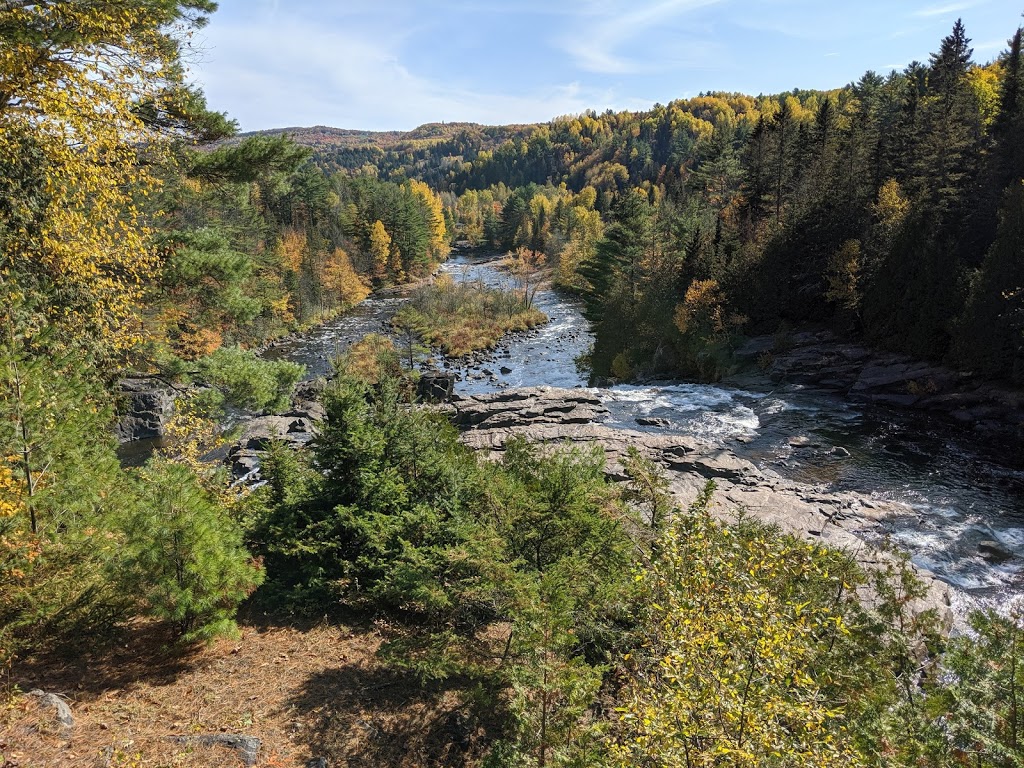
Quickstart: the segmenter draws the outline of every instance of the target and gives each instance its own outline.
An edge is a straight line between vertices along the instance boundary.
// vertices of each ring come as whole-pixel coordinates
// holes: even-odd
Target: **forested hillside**
[[[559,264],[562,283],[583,293],[599,334],[592,361],[595,375],[627,378],[641,372],[670,372],[714,378],[729,366],[728,349],[738,335],[822,325],[880,346],[996,377],[1020,376],[1020,276],[1018,268],[1022,165],[1021,52],[1017,33],[996,61],[975,63],[966,29],[959,23],[926,63],[914,62],[901,72],[867,73],[856,82],[829,92],[798,91],[769,96],[710,93],[644,111],[567,116],[542,125],[501,129],[469,125],[429,126],[401,136],[346,136],[346,146],[316,145],[317,163],[352,174],[425,180],[457,211],[460,234],[473,243],[538,250]]]
[[[0,3],[0,765],[203,765],[200,747],[237,748],[238,732],[265,729],[279,740],[257,760],[372,764],[381,753],[410,766],[409,741],[423,746],[419,763],[470,766],[1021,766],[1022,607],[972,614],[970,636],[945,638],[933,595],[903,558],[887,553],[858,558],[828,547],[819,527],[799,540],[742,512],[723,520],[708,477],[755,474],[734,456],[704,467],[692,506],[672,495],[664,466],[626,446],[608,464],[603,446],[535,445],[511,434],[508,403],[497,402],[501,456],[473,452],[443,409],[420,407],[415,387],[421,338],[458,354],[545,319],[532,302],[545,263],[562,289],[578,293],[598,334],[587,364],[597,378],[664,372],[711,379],[725,372],[740,334],[815,326],[1020,383],[1024,277],[1024,66],[1019,29],[998,61],[976,64],[959,22],[928,62],[833,90],[752,97],[718,92],[640,112],[583,113],[539,125],[430,124],[407,134],[310,129],[245,137],[185,79],[187,42],[217,7],[211,0]],[[258,356],[265,342],[334,318],[371,294],[431,275],[455,240],[514,253],[515,292],[441,279],[419,288],[393,322],[408,356],[376,334],[335,360],[332,378],[308,385],[301,417],[293,395],[303,367]],[[113,437],[121,380],[159,382],[175,405],[161,445],[143,467],[122,466]],[[302,451],[255,436],[262,463],[258,483],[233,482],[221,463],[228,407],[233,417],[317,423]],[[55,681],[89,728],[64,723],[61,697],[27,694],[40,680]],[[561,403],[550,409],[576,430],[600,413]],[[348,703],[377,696],[393,722],[369,721]],[[237,673],[233,688],[202,688]],[[300,656],[307,679],[289,680]],[[690,444],[671,439],[681,462]]]

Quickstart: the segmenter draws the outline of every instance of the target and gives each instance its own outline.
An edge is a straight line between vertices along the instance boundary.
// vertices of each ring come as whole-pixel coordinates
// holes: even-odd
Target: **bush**
[[[220,389],[227,399],[242,407],[258,410],[282,410],[288,407],[289,399],[294,386],[301,378],[305,370],[303,366],[291,362],[262,360],[253,353],[238,347],[223,347],[199,361],[199,376],[204,382]]]

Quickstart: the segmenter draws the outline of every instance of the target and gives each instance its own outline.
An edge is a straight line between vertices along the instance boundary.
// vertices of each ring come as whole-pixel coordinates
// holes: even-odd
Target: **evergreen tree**
[[[1012,182],[1024,177],[1024,58],[1021,51],[1023,30],[1019,28],[1009,42],[1009,49],[1003,59],[1004,72],[1000,94],[999,110],[992,128],[992,133],[996,146],[993,156],[996,169],[995,188],[1000,191]]]
[[[142,471],[135,508],[125,520],[125,542],[113,579],[125,586],[126,594],[138,595],[149,614],[169,623],[176,638],[187,643],[233,633],[238,605],[263,580],[263,572],[242,545],[241,532],[217,501],[199,484],[188,468],[157,460]]]
[[[929,208],[941,216],[959,204],[974,179],[977,172],[981,132],[980,119],[974,94],[967,80],[972,52],[962,22],[958,19],[951,34],[942,40],[939,52],[932,55],[928,71],[927,94],[923,107],[922,128],[916,173],[918,183],[928,198]]]
[[[1021,245],[1024,241],[1024,180],[1009,185],[1004,196],[997,236],[980,268],[973,278],[970,292],[962,318],[958,321],[954,356],[960,365],[987,375],[1011,377],[1018,382],[1024,379],[1024,261],[1021,257]]]

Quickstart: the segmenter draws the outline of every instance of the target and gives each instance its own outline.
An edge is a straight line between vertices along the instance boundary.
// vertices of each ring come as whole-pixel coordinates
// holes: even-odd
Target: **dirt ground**
[[[487,738],[486,726],[467,713],[460,691],[450,687],[425,688],[410,677],[381,667],[374,655],[383,639],[380,625],[348,626],[325,622],[314,626],[287,626],[249,621],[241,626],[241,639],[224,640],[185,654],[167,652],[166,639],[150,626],[137,626],[121,644],[99,656],[77,659],[37,657],[16,664],[8,680],[0,681],[0,768],[182,766],[243,766],[239,752],[220,746],[202,747],[174,741],[174,737],[204,734],[242,734],[262,741],[256,766],[305,766],[311,759],[323,757],[329,767],[473,766],[479,761]],[[60,695],[69,703],[75,722],[70,730],[59,725],[52,709],[42,709],[38,698],[25,695],[34,688]]]

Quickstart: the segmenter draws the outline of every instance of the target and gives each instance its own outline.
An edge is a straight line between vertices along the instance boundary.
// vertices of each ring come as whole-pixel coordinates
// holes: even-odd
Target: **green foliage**
[[[378,274],[380,266],[373,257],[372,237],[375,225],[379,222],[390,239],[387,244],[388,268],[384,282],[397,282],[403,275],[423,278],[447,253],[446,249],[441,249],[437,239],[439,221],[436,200],[432,198],[428,200],[422,189],[416,189],[412,183],[398,184],[365,177],[347,178],[339,175],[332,179],[335,191],[340,200],[341,224],[345,234],[357,246],[351,251],[361,253],[361,258],[354,258],[357,271],[369,274]]]
[[[263,574],[243,546],[241,532],[225,511],[187,468],[167,462],[155,461],[140,472],[139,498],[125,521],[123,549],[111,578],[142,602],[146,613],[170,624],[178,641],[189,643],[235,632],[235,615],[239,604],[262,580]]]
[[[387,614],[393,627],[381,651],[381,659],[430,679],[456,677],[474,682],[488,707],[499,707],[505,729],[484,763],[488,765],[893,766],[944,768],[960,765],[968,747],[994,765],[1012,765],[1011,696],[1020,674],[1016,620],[975,619],[981,641],[955,640],[940,672],[936,670],[935,616],[919,607],[925,589],[903,562],[884,556],[868,575],[846,554],[794,539],[744,516],[726,524],[713,517],[711,485],[688,512],[670,512],[664,477],[654,464],[633,453],[623,462],[633,481],[623,490],[607,483],[602,452],[510,441],[498,462],[481,462],[460,445],[452,427],[429,410],[410,408],[398,381],[385,377],[372,386],[342,374],[325,395],[327,417],[311,458],[276,448],[263,465],[268,483],[243,502],[240,511],[252,543],[266,564],[271,597],[287,608],[319,612],[339,606]],[[598,713],[611,697],[618,708],[613,720]]]
[[[20,486],[20,502],[31,533],[52,532],[93,516],[101,502],[102,480],[116,474],[117,463],[112,451],[113,437],[102,438],[109,416],[101,391],[80,358],[68,355],[47,358],[31,354],[37,348],[45,349],[49,334],[37,334],[17,327],[17,306],[9,306],[0,344],[0,458],[8,463]]]
[[[0,600],[5,656],[45,641],[50,647],[96,645],[117,626],[140,612],[172,622],[185,639],[211,636],[230,627],[238,602],[258,580],[233,523],[187,468],[171,465],[154,466],[134,478],[119,468],[104,397],[93,373],[80,358],[40,357],[27,352],[45,341],[45,337],[15,332],[11,317],[7,338],[0,346]]]
[[[1021,351],[1024,340],[1024,293],[1024,262],[1021,258],[1021,244],[1024,240],[1024,179],[1007,188],[1000,214],[1000,223],[996,239],[974,277],[964,313],[957,327],[955,354],[961,365],[985,374],[1010,377],[1016,382],[1024,381],[1024,356]]]
[[[628,634],[628,573],[634,550],[628,531],[635,521],[618,503],[617,494],[604,478],[601,451],[553,450],[511,441],[500,464],[483,464],[461,444],[447,419],[424,409],[409,409],[397,381],[385,378],[374,387],[343,375],[324,393],[327,418],[316,440],[311,465],[282,451],[273,452],[263,471],[269,483],[244,504],[251,538],[266,564],[273,598],[292,606],[319,610],[334,605],[388,611],[404,628],[384,646],[384,657],[430,679],[469,674],[500,693],[501,706],[511,713],[504,751],[559,765],[595,738],[590,711],[609,662]]]
[[[1021,688],[1024,683],[1024,640],[1019,603],[1010,605],[1007,616],[990,611],[972,613],[969,623],[976,637],[963,636],[952,641],[942,659],[942,671],[935,682],[931,709],[941,718],[943,737],[940,765],[969,765],[981,768],[1010,768],[1024,765],[1024,712],[1019,703]]]
[[[628,446],[626,455],[620,460],[629,478],[624,496],[625,500],[637,506],[651,529],[655,531],[660,530],[673,509],[673,503],[669,490],[669,483],[661,467],[652,460],[644,456],[633,446]]]
[[[631,683],[621,702],[620,719],[609,757],[610,765],[748,766],[917,765],[930,735],[915,674],[914,647],[931,632],[930,615],[912,612],[921,588],[906,570],[880,573],[873,581],[873,602],[862,602],[866,577],[847,556],[788,537],[744,517],[731,524],[716,521],[710,511],[713,487],[710,483],[687,513],[676,513],[657,543],[652,565],[639,571],[642,642],[626,659]]]
[[[276,136],[252,136],[237,144],[229,144],[212,151],[196,153],[190,157],[189,175],[208,182],[231,183],[250,183],[275,175],[295,173],[310,156],[309,150],[290,141],[286,135]]]
[[[712,489],[710,485],[687,514],[675,517],[667,529],[651,569],[637,576],[643,585],[648,638],[642,650],[632,657],[634,685],[624,704],[621,737],[612,750],[614,765],[712,766],[726,761],[736,766],[857,764],[843,720],[843,703],[829,698],[814,675],[820,653],[838,634],[847,632],[840,605],[830,603],[831,589],[804,589],[802,583],[827,575],[824,552],[762,532],[732,530],[713,521],[709,508]]]
[[[422,315],[411,305],[405,304],[392,318],[391,324],[398,337],[398,351],[402,366],[405,370],[410,372],[414,371],[416,362],[429,353],[429,348],[422,343],[421,339],[425,334],[426,329],[423,323]]]
[[[314,466],[324,473],[322,481],[298,481],[307,493],[297,494],[291,486],[310,471],[291,461],[275,460],[265,470],[272,492],[267,499],[268,511],[254,533],[276,588],[294,590],[326,603],[344,600],[357,604],[375,600],[392,608],[421,613],[430,610],[472,610],[468,605],[456,606],[441,586],[448,578],[445,555],[467,540],[464,529],[465,499],[475,473],[472,457],[457,443],[450,425],[441,417],[405,407],[397,381],[385,378],[371,397],[368,383],[342,375],[323,395],[327,417],[315,442]]]
[[[237,347],[222,347],[198,362],[198,377],[204,382],[220,389],[227,399],[243,407],[259,410],[282,410],[287,408],[292,390],[305,371],[301,365],[285,361],[272,361],[262,360],[253,353]]]

